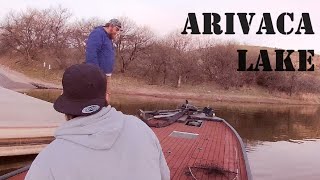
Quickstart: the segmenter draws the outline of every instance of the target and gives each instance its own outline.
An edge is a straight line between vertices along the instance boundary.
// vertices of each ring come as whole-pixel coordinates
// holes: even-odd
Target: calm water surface
[[[223,103],[206,101],[189,101],[195,105],[200,106],[209,105],[215,109],[216,115],[225,119],[237,130],[245,143],[253,178],[260,180],[267,180],[271,179],[278,180],[284,180],[288,179],[293,180],[308,179],[312,180],[320,179],[320,122],[319,118],[320,114],[320,106],[298,106],[276,105],[242,104]],[[136,114],[139,109],[148,110],[177,108],[184,100],[161,99],[137,96],[128,96],[113,94],[111,101],[111,105],[126,113],[132,114]],[[61,91],[52,91],[39,90],[26,93],[32,96],[49,101],[54,101]],[[30,159],[30,155],[28,158],[22,157],[19,161],[15,161],[15,166],[23,166]],[[0,160],[1,164],[5,163],[5,160]]]

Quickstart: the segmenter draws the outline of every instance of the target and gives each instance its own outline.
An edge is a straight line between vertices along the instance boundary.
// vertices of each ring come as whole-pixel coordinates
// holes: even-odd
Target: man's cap
[[[106,77],[104,73],[96,66],[92,64],[78,64],[67,68],[63,75],[62,83],[63,87],[63,94],[57,98],[54,104],[54,109],[59,112],[70,115],[79,116],[87,116],[95,113],[100,111],[106,104]]]
[[[109,20],[110,21],[106,24],[111,24],[117,27],[121,30],[122,30],[121,22],[117,19],[113,19]]]

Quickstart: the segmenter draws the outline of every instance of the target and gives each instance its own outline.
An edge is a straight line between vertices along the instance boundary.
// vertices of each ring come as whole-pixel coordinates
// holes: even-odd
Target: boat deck
[[[239,180],[244,180],[251,179],[250,169],[247,164],[245,153],[237,136],[229,126],[223,121],[208,121],[204,120],[200,127],[184,125],[186,123],[174,123],[168,126],[160,128],[152,128],[159,139],[171,173],[171,179],[176,180],[198,180],[215,179],[222,180],[226,179]],[[6,104],[1,110],[0,133],[0,146],[13,145],[23,145],[28,142],[21,141],[21,137],[36,138],[41,137],[52,137],[53,133],[52,129],[64,122],[64,116],[54,111],[51,103],[45,102],[25,95],[0,88],[0,104]],[[178,137],[170,136],[174,131],[185,132],[194,134],[182,134],[183,137]],[[52,141],[50,139],[39,139],[39,144],[42,145],[44,141]],[[179,136],[181,136],[181,133],[175,133]],[[20,176],[25,175],[25,171]],[[17,113],[17,108],[20,111]],[[25,152],[22,154],[29,154]]]
[[[196,179],[200,180],[213,179],[239,179],[243,180],[248,179],[244,157],[240,143],[233,131],[223,122],[207,121],[203,121],[203,123],[200,127],[188,126],[183,123],[175,123],[163,128],[153,128],[154,131],[159,139],[163,149],[164,154],[171,172],[171,179],[179,180]],[[196,138],[191,139],[169,136],[174,131],[187,132],[199,134]],[[214,170],[216,167],[229,171],[228,173],[222,174]]]

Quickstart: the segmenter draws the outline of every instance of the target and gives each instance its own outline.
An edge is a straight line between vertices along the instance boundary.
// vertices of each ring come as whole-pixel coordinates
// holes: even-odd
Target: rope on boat
[[[239,171],[238,164],[239,166],[238,161],[238,154],[237,149],[235,146],[234,148],[236,155],[236,162],[237,160],[236,165],[237,163],[236,176],[232,179],[234,180],[238,179]]]
[[[197,179],[192,172],[190,165],[188,168],[191,175],[195,180],[197,180]]]

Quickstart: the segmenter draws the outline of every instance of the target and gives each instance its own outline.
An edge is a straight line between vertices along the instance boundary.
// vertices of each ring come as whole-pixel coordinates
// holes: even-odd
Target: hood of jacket
[[[89,148],[99,150],[106,149],[110,149],[117,140],[120,135],[122,130],[124,126],[124,121],[125,115],[110,106],[101,109],[98,113],[88,116],[83,116],[75,118],[71,120],[67,121],[58,128],[55,133],[55,139],[63,139],[77,144]]]

